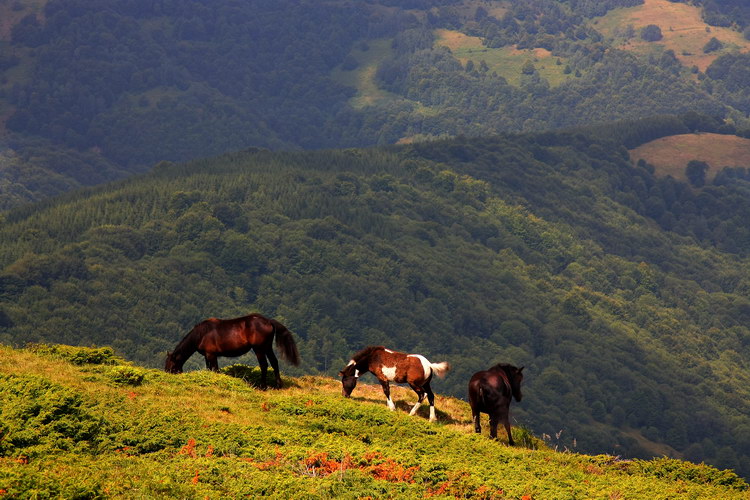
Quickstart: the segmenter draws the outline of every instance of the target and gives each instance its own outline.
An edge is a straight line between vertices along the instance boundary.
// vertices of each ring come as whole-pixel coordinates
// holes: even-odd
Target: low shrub
[[[138,386],[142,384],[146,375],[146,370],[130,366],[115,366],[108,371],[107,376],[117,385],[123,385]]]
[[[55,358],[64,360],[78,366],[87,364],[100,365],[117,365],[125,362],[123,359],[117,356],[111,347],[86,347],[72,346],[57,344],[48,344],[36,343],[27,345],[26,349],[34,353]]]

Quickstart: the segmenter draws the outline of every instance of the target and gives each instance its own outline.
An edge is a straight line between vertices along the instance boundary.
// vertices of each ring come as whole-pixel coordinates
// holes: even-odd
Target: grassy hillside
[[[513,430],[525,445],[512,448],[471,432],[468,404],[438,395],[439,421],[430,425],[423,413],[410,418],[403,409],[412,398],[404,389],[394,391],[398,409],[390,413],[382,402],[379,386],[358,387],[351,401],[341,397],[339,381],[321,377],[284,378],[285,389],[260,392],[240,378],[202,371],[176,375],[136,367],[117,358],[109,348],[87,349],[38,345],[22,351],[0,346],[0,495],[4,498],[166,498],[273,497],[277,498],[450,497],[496,499],[543,498],[747,498],[747,484],[731,472],[669,459],[623,460],[607,455],[591,456],[555,451],[520,428]]]
[[[162,163],[150,174],[4,214],[0,237],[0,342],[18,346],[30,341],[110,346],[143,366],[163,367],[164,356],[200,319],[260,313],[277,318],[294,332],[303,362],[297,370],[282,364],[284,375],[335,375],[357,350],[372,343],[452,362],[454,368],[441,383],[442,393],[464,398],[471,373],[500,361],[527,366],[527,398],[515,416],[537,434],[561,435],[560,444],[583,451],[643,458],[666,453],[747,473],[750,448],[749,302],[746,294],[750,283],[747,179],[736,177],[698,189],[633,164],[624,146],[613,142],[625,125],[615,132],[597,128],[607,140],[594,139],[583,132],[448,140],[397,147],[289,153],[252,150],[184,164]],[[688,128],[678,117],[628,125],[639,137],[647,129]],[[188,362],[189,370],[203,366],[197,355]]]
[[[680,2],[672,2],[668,0],[644,0],[643,4],[638,6],[613,10],[605,16],[594,21],[594,25],[606,36],[617,38],[623,27],[632,26],[637,34],[645,26],[653,24],[660,27],[663,38],[657,42],[653,43],[642,40],[639,36],[625,40],[617,40],[614,46],[643,54],[652,54],[657,48],[672,50],[683,65],[689,68],[695,66],[703,73],[717,57],[726,52],[737,51],[750,52],[750,42],[737,31],[728,27],[711,26],[704,21],[701,7]],[[724,44],[722,50],[706,53],[703,49],[713,37]]]
[[[479,65],[483,60],[487,65],[489,71],[494,72],[516,86],[521,86],[524,65],[531,62],[541,77],[547,80],[551,86],[557,86],[574,76],[570,74],[566,75],[564,71],[567,58],[555,57],[548,49],[540,48],[520,50],[512,46],[497,48],[487,48],[480,37],[469,36],[457,31],[442,29],[436,32],[436,45],[449,48],[454,56],[465,66],[471,61],[475,65]]]
[[[685,166],[692,160],[704,161],[710,165],[706,178],[710,180],[724,167],[750,167],[750,139],[733,136],[708,133],[701,134],[683,134],[665,137],[652,141],[630,150],[631,158],[635,161],[642,159],[654,166],[658,175],[663,176],[670,175],[677,179],[685,180]]]

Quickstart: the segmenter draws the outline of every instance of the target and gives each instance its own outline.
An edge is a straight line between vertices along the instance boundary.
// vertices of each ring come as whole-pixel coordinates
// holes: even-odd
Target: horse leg
[[[267,390],[267,374],[268,362],[266,358],[266,354],[262,348],[253,348],[261,370],[260,390]]]
[[[269,349],[266,351],[266,355],[271,366],[274,371],[275,379],[275,388],[282,388],[282,383],[279,370],[279,364],[277,359],[271,347],[269,345]]]
[[[489,420],[490,430],[489,435],[490,439],[497,439],[498,416],[497,413],[490,413],[489,416],[490,416]]]
[[[411,416],[415,415],[423,401],[425,396],[425,391],[421,388],[415,385],[411,384],[410,385],[412,388],[418,395],[418,400],[415,404],[411,410],[409,414]]]
[[[427,382],[423,387],[427,394],[428,400],[430,407],[430,414],[429,421],[434,422],[437,420],[436,415],[434,403],[434,395],[431,389],[429,382]]]
[[[509,422],[509,418],[508,413],[507,411],[502,414],[501,418],[502,420],[507,433],[509,445],[514,446],[515,444],[512,436],[511,427]]]
[[[475,412],[472,408],[472,418],[474,425],[475,433],[481,433],[480,414],[480,412]]]
[[[207,369],[213,371],[218,371],[218,362],[217,355],[208,353],[204,354]]]
[[[387,403],[388,407],[392,412],[396,409],[395,405],[391,399],[390,395],[390,391],[389,382],[386,380],[382,381],[380,381],[384,393],[387,399]]]

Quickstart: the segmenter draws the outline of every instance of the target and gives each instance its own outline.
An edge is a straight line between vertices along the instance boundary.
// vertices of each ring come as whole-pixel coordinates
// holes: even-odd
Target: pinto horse
[[[509,444],[514,446],[509,420],[509,406],[513,397],[520,403],[522,396],[520,386],[523,379],[523,367],[519,368],[508,364],[500,363],[487,370],[475,373],[471,378],[468,386],[469,400],[476,433],[481,433],[480,418],[480,413],[488,413],[490,422],[490,438],[497,439],[497,432],[498,422],[502,421],[507,432]]]
[[[409,414],[414,415],[422,403],[423,399],[427,395],[430,407],[430,422],[435,421],[434,395],[430,386],[430,382],[434,373],[441,377],[451,368],[448,362],[432,363],[423,356],[418,354],[407,354],[390,350],[382,346],[370,346],[357,353],[339,374],[342,378],[342,393],[344,397],[350,397],[360,375],[369,371],[379,380],[387,400],[387,404],[390,410],[395,410],[395,405],[390,397],[390,382],[407,383],[418,394],[418,400]]]
[[[258,313],[234,319],[225,319],[209,318],[196,325],[178,344],[173,351],[168,353],[165,363],[165,371],[172,373],[181,373],[184,363],[196,351],[203,355],[208,369],[214,371],[218,371],[218,356],[238,357],[252,350],[255,352],[261,370],[261,389],[267,388],[266,376],[269,361],[274,371],[276,388],[281,387],[281,381],[277,359],[272,348],[273,339],[276,338],[276,346],[284,359],[295,366],[299,364],[299,354],[291,332],[281,323],[273,319],[269,319]]]

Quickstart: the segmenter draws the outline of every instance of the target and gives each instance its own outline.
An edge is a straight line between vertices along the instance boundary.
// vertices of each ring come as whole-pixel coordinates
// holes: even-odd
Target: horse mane
[[[352,358],[357,364],[362,360],[371,356],[374,351],[379,350],[385,350],[385,346],[368,346],[355,354]]]
[[[173,350],[173,353],[179,353],[181,354],[185,351],[190,351],[189,354],[192,354],[197,348],[198,342],[201,336],[202,336],[213,328],[213,324],[209,319],[195,325],[191,331],[186,334]]]
[[[506,363],[498,363],[490,368],[490,370],[506,370],[506,372],[508,368],[516,368],[516,367],[510,364]]]

